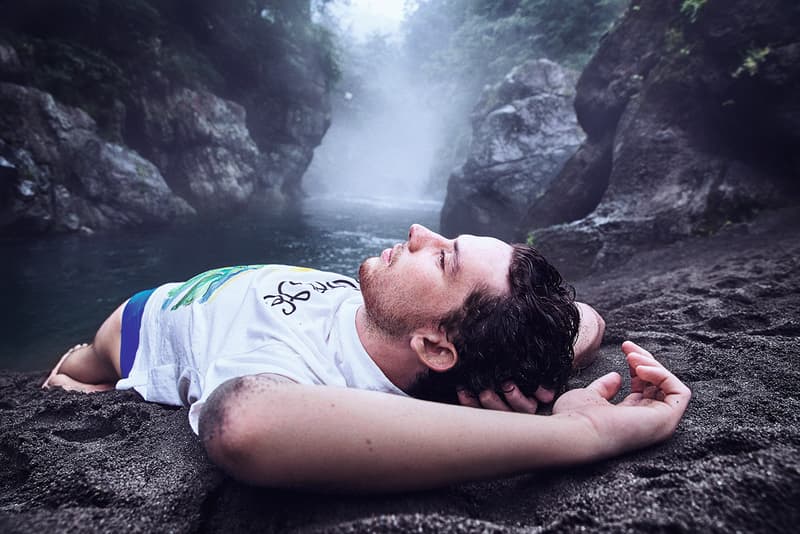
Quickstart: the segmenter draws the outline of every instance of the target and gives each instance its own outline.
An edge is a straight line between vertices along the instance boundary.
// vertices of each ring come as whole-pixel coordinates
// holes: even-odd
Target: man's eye
[[[443,250],[441,251],[440,252],[440,258],[439,260],[440,266],[443,270],[445,266],[445,251]]]

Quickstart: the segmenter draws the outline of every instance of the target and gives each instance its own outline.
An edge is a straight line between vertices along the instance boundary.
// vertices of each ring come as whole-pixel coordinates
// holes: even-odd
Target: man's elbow
[[[606,324],[602,316],[593,308],[587,305],[587,307],[590,312],[586,314],[592,317],[587,319],[590,325],[589,348],[589,352],[596,353],[601,346],[605,331]]]
[[[214,391],[205,404],[199,418],[199,435],[209,459],[231,476],[243,482],[261,484],[265,481],[256,478],[253,467],[254,455],[258,448],[251,418],[249,412],[247,388],[256,377],[241,377],[230,380]],[[260,415],[258,428],[262,432],[270,425],[269,418]]]
[[[606,325],[604,319],[595,309],[588,305],[583,303],[576,303],[579,309],[580,315],[580,322],[578,335],[574,347],[574,353],[573,368],[580,369],[589,366],[595,359],[601,345],[605,331]]]

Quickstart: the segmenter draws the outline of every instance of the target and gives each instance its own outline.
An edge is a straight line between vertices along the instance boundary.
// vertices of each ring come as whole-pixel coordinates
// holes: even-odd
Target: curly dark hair
[[[409,393],[418,398],[443,402],[457,402],[456,389],[461,388],[477,393],[492,388],[500,393],[502,382],[513,381],[525,395],[531,396],[540,385],[558,390],[562,389],[568,379],[574,354],[573,345],[579,328],[579,313],[574,303],[574,289],[564,282],[559,272],[534,248],[526,245],[514,244],[509,272],[510,292],[502,295],[490,293],[486,288],[477,288],[467,297],[463,305],[442,317],[438,324],[458,350],[458,361],[453,368],[445,372],[428,371],[420,375]]]

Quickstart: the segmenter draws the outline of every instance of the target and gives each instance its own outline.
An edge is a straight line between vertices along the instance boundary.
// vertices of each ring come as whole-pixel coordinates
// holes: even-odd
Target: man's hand
[[[507,382],[502,385],[503,399],[494,390],[488,389],[477,395],[466,389],[458,390],[458,398],[460,403],[465,406],[503,411],[511,411],[523,413],[535,414],[540,403],[545,404],[551,403],[554,398],[554,391],[540,386],[532,397],[525,396],[513,382]]]
[[[557,400],[553,409],[553,416],[584,416],[590,423],[604,447],[603,456],[610,456],[650,445],[668,438],[673,433],[691,398],[691,391],[674,375],[660,364],[649,352],[629,340],[621,345],[629,366],[631,378],[631,393],[616,406],[608,402],[619,390],[622,380],[618,373],[610,373],[599,378],[585,388],[568,391]]]

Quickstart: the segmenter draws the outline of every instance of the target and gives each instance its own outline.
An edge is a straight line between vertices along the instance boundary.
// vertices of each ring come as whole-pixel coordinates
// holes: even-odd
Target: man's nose
[[[412,252],[433,244],[438,245],[446,241],[443,236],[440,235],[419,224],[412,224],[409,231],[408,248]]]

